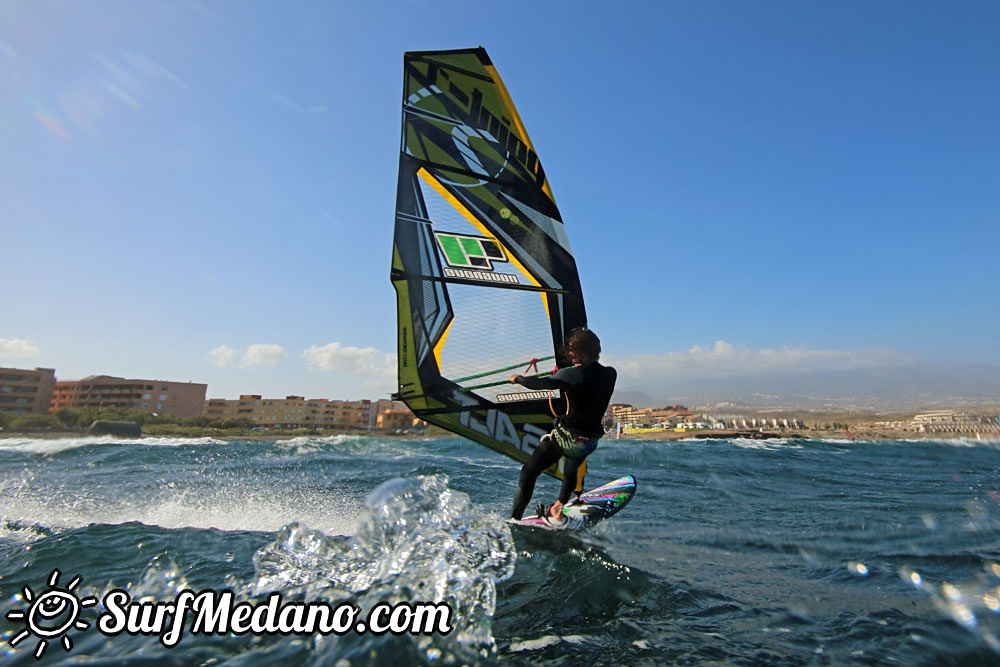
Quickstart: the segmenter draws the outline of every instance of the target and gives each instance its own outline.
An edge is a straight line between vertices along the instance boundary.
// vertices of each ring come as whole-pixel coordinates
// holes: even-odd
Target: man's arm
[[[520,375],[510,376],[509,382],[519,384],[533,390],[544,389],[566,389],[579,382],[579,369],[575,367],[561,369],[553,375],[536,377],[528,377]]]
[[[537,377],[523,376],[519,375],[514,377],[513,382],[533,390],[550,389],[561,389],[565,387],[565,383],[556,380],[554,376],[543,376]]]

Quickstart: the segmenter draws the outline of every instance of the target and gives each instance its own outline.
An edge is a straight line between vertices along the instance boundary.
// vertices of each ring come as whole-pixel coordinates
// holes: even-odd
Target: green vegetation
[[[79,416],[76,412],[64,408],[55,412],[54,417],[63,427],[72,429],[78,425],[79,420]]]
[[[322,432],[312,429],[255,431],[251,428],[230,425],[225,427],[214,425],[199,426],[176,423],[177,424],[157,424],[143,427],[143,436],[186,437],[224,437],[257,436],[269,434],[275,434],[301,436],[308,435],[320,435]]]
[[[12,430],[28,430],[47,429],[49,430],[58,426],[58,422],[53,416],[45,414],[32,414],[28,415],[23,415],[13,416],[8,427]]]
[[[193,430],[201,429],[211,431],[248,431],[257,425],[252,421],[245,419],[214,419],[201,415],[183,419],[168,415],[152,415],[146,412],[116,408],[106,408],[102,409],[86,407],[78,410],[60,409],[53,415],[13,415],[0,413],[0,425],[8,427],[12,430],[85,430],[94,422],[100,420],[134,422],[142,426],[145,433],[164,433],[173,431],[187,435]]]
[[[98,420],[135,422],[141,426],[143,435],[170,437],[228,437],[311,436],[336,433],[367,435],[369,431],[361,429],[330,431],[320,431],[313,429],[281,430],[262,430],[250,419],[221,419],[200,415],[188,418],[180,418],[168,415],[152,415],[145,412],[115,408],[88,408],[76,410],[62,409],[51,415],[16,415],[0,412],[0,428],[7,432],[46,431],[85,431],[93,422]]]

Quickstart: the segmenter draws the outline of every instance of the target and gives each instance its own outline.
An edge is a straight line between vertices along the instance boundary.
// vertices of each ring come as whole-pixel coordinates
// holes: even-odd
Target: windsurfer
[[[562,521],[562,508],[568,501],[576,486],[579,468],[596,448],[603,431],[602,421],[613,392],[617,376],[616,369],[598,363],[601,350],[600,340],[592,331],[582,328],[574,331],[567,342],[567,354],[573,366],[564,368],[548,377],[511,376],[508,381],[534,390],[561,389],[567,400],[567,414],[556,418],[552,431],[541,438],[540,443],[521,470],[518,487],[515,493],[511,515],[513,519],[520,520],[531,498],[538,475],[565,456],[562,487],[557,501],[548,508],[549,519],[557,522]]]

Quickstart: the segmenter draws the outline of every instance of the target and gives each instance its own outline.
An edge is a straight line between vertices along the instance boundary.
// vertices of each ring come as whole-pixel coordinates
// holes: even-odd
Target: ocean
[[[611,665],[1000,665],[1000,442],[972,440],[875,442],[822,440],[604,440],[590,460],[589,487],[632,473],[638,479],[638,495],[621,513],[589,531],[559,534],[509,526],[505,522],[520,466],[488,450],[458,438],[309,437],[278,441],[226,442],[210,439],[0,439],[0,608],[4,664],[235,664],[409,665],[414,664]],[[98,623],[112,618],[107,597],[115,589],[152,608],[179,600],[181,591],[231,591],[231,600],[262,610],[277,591],[285,603],[343,605],[361,611],[408,602],[448,603],[450,632],[319,633],[246,631],[191,632],[165,640],[162,623],[107,634]],[[552,502],[558,490],[555,479],[541,478],[534,500]],[[64,603],[46,613],[41,601]]]

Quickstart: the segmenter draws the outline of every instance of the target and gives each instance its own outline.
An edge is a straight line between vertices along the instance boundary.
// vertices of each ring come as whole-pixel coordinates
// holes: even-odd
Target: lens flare
[[[36,110],[34,113],[35,118],[51,133],[60,139],[66,142],[72,142],[72,137],[62,126],[58,120],[47,114]]]

